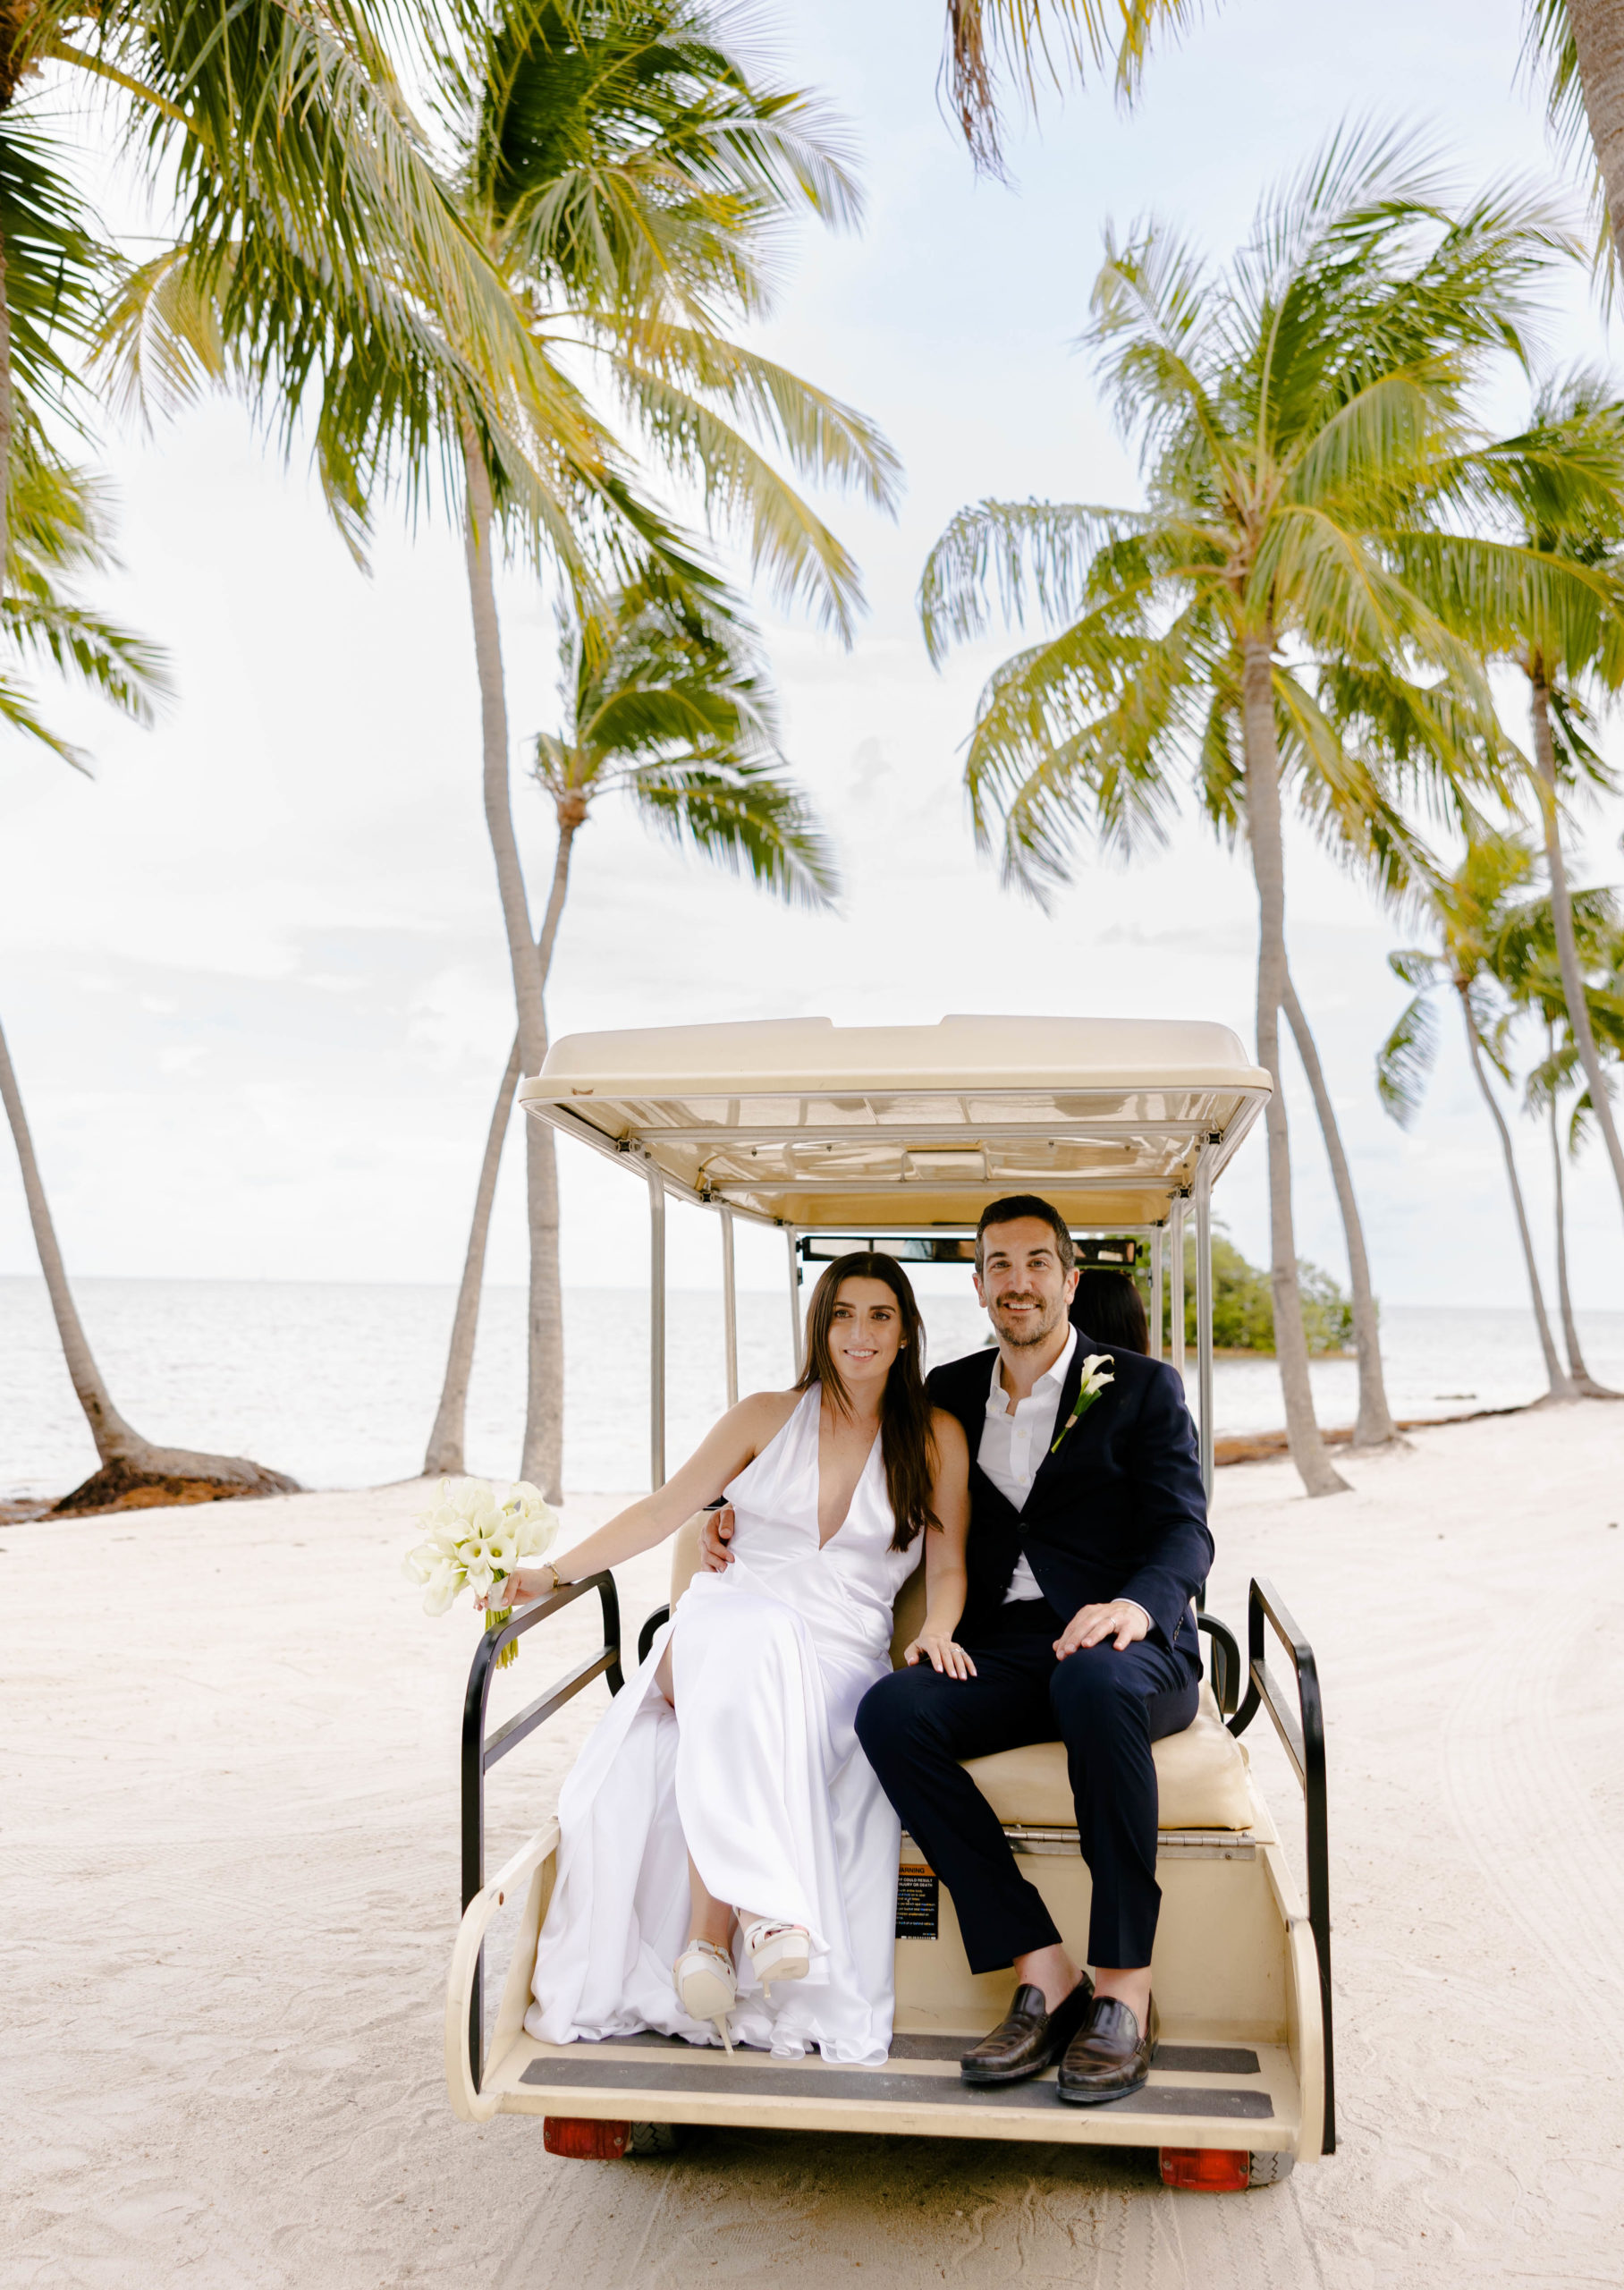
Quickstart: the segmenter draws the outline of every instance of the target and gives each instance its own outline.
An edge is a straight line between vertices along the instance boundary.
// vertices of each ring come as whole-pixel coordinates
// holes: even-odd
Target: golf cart
[[[462,1919],[453,1955],[445,2016],[445,2067],[453,2109],[465,2121],[511,2112],[543,2116],[551,2151],[597,2159],[672,2147],[688,2125],[1153,2147],[1168,2184],[1216,2191],[1268,2184],[1334,2146],[1324,1752],[1313,1651],[1268,1582],[1250,1584],[1244,1657],[1230,1628],[1202,1614],[1211,1658],[1196,1721],[1156,1745],[1163,1904],[1153,1964],[1163,2031],[1147,2085],[1116,2103],[1084,2109],[1059,2106],[1049,2074],[1010,2087],[962,2083],[956,2060],[1007,2008],[1010,1976],[969,1972],[949,1896],[905,1834],[897,1887],[895,2035],[885,2065],[852,2066],[693,2047],[651,2032],[600,2043],[548,2046],[523,2031],[537,1939],[554,1879],[559,1826],[551,1819],[490,1879],[484,1870],[485,1774],[599,1675],[621,1690],[622,1642],[615,1582],[607,1572],[561,1588],[479,1641],[467,1688],[462,1741]],[[1193,1217],[1197,1339],[1194,1386],[1204,1478],[1211,1494],[1213,1459],[1211,1190],[1257,1117],[1271,1085],[1227,1028],[1175,1022],[955,1017],[934,1026],[840,1028],[817,1019],[616,1032],[562,1039],[518,1094],[527,1115],[620,1162],[647,1188],[651,1230],[650,1478],[664,1480],[664,1206],[672,1197],[716,1212],[720,1226],[727,1399],[738,1397],[734,1222],[740,1217],[783,1232],[795,1359],[802,1359],[801,1268],[859,1246],[892,1250],[902,1260],[967,1262],[980,1209],[1001,1193],[1038,1191],[1067,1217],[1088,1262],[1112,1261],[1147,1281],[1153,1346],[1160,1348],[1167,1297],[1174,1366],[1185,1373],[1185,1223]],[[1080,1961],[1091,1900],[1062,1746],[1053,1743],[985,1757],[968,1766]],[[601,1602],[603,1645],[507,1722],[486,1733],[486,1701],[498,1654],[577,1599]],[[1240,1740],[1260,1709],[1267,1710],[1304,1794],[1307,1913]],[[520,1904],[516,1939],[488,2048],[483,2033],[482,1944],[498,1907]],[[893,1659],[915,1633],[924,1608],[922,1566],[897,1599]],[[670,1602],[679,1600],[699,1560],[693,1522],[674,1539]],[[640,1659],[670,1607],[648,1616],[636,1641]]]

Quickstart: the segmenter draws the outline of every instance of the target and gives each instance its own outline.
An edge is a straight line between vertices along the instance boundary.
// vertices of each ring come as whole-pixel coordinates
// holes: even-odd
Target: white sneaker
[[[751,1923],[743,1931],[744,1946],[765,1992],[769,1994],[772,1982],[805,1979],[810,1967],[809,1936],[805,1927],[763,1919]]]
[[[674,1983],[680,2005],[690,2019],[713,2021],[729,2054],[732,2048],[726,2018],[736,2002],[736,1978],[732,1955],[709,1941],[695,1940],[689,1942],[673,1966]]]

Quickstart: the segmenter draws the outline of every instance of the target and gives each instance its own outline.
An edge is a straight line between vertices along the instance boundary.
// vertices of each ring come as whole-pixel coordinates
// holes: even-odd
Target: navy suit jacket
[[[1023,1509],[1018,1512],[979,1466],[978,1453],[995,1359],[990,1347],[931,1370],[926,1386],[933,1404],[955,1416],[964,1429],[971,1457],[967,1605],[958,1634],[970,1646],[994,1624],[1019,1558],[1024,1554],[1049,1605],[1066,1621],[1084,1604],[1129,1598],[1150,1616],[1153,1637],[1201,1667],[1193,1598],[1206,1578],[1214,1554],[1195,1432],[1180,1378],[1171,1366],[1126,1350],[1112,1354],[1112,1381],[1042,1460]],[[1080,1331],[1062,1392],[1055,1438],[1067,1424],[1080,1387],[1084,1357],[1107,1348]]]

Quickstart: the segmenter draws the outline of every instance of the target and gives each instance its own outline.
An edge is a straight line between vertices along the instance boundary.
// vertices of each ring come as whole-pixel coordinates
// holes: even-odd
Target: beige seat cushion
[[[1185,1731],[1161,1739],[1153,1745],[1159,1794],[1159,1826],[1164,1829],[1246,1829],[1253,1819],[1245,1752],[1226,1729],[1209,1687],[1203,1683],[1197,1717]],[[1020,1748],[968,1761],[965,1768],[1005,1824],[1072,1828],[1077,1821],[1064,1749],[1059,1742]]]
[[[1159,1825],[1163,1828],[1246,1829],[1253,1819],[1244,1750],[1225,1728],[1210,1689],[1203,1684],[1197,1717],[1189,1727],[1153,1745],[1160,1799]],[[966,1762],[966,1767],[1003,1823],[1044,1828],[1072,1828],[1077,1819],[1062,1743],[1036,1744]],[[904,1648],[917,1633],[925,1613],[925,1577],[922,1565],[908,1579],[896,1600],[892,1656],[895,1667]],[[699,1526],[697,1518],[680,1529],[672,1551],[671,1603],[673,1609],[699,1564]]]

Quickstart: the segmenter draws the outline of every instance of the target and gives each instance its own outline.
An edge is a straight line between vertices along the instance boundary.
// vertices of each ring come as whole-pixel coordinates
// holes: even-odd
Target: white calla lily
[[[431,1504],[414,1522],[423,1538],[402,1562],[406,1578],[424,1587],[424,1611],[436,1616],[446,1613],[465,1587],[486,1599],[486,1629],[500,1626],[510,1609],[495,1604],[503,1582],[523,1561],[541,1556],[554,1541],[561,1522],[537,1487],[525,1481],[496,1483],[469,1479],[439,1480]],[[518,1646],[512,1644],[498,1658],[504,1666],[515,1657]]]

